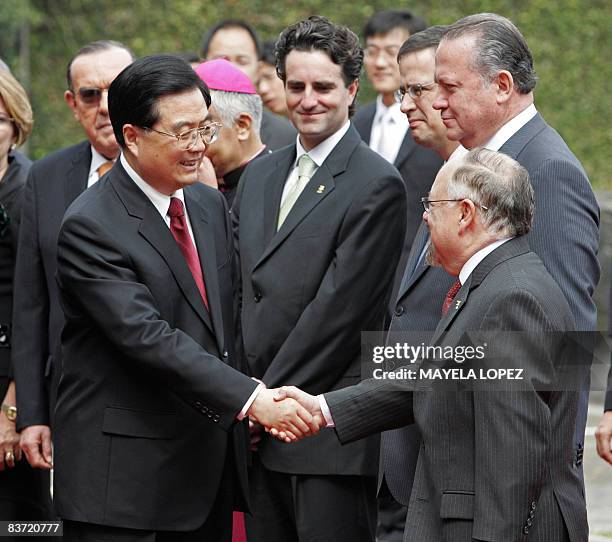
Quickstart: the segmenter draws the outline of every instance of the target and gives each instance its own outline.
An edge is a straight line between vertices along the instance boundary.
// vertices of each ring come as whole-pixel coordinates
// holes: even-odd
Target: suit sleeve
[[[323,393],[331,389],[346,372],[350,364],[360,356],[361,332],[381,325],[392,280],[402,248],[406,218],[406,199],[404,185],[399,177],[389,175],[377,178],[363,188],[355,197],[345,216],[341,226],[334,256],[322,280],[315,296],[302,313],[295,326],[270,364],[263,378],[268,386],[273,387],[285,384],[295,385],[313,394]]]
[[[474,538],[485,540],[518,540],[532,502],[537,503],[542,489],[547,482],[547,473],[551,443],[551,414],[548,395],[536,390],[536,384],[554,383],[556,354],[553,343],[547,339],[553,329],[540,303],[528,292],[516,290],[497,298],[488,309],[480,329],[488,339],[489,349],[494,348],[486,354],[493,357],[496,366],[522,367],[524,371],[521,389],[508,391],[488,388],[489,382],[478,382],[473,393],[475,466]]]
[[[48,397],[45,385],[45,371],[50,353],[48,347],[49,296],[39,241],[37,186],[36,168],[34,166],[30,171],[26,185],[22,210],[14,282],[14,294],[12,344],[12,362],[15,379],[18,383],[17,390],[18,426],[19,430],[31,425],[49,425],[49,412]]]
[[[529,240],[532,249],[540,256],[549,272],[561,288],[567,299],[579,330],[588,331],[596,329],[596,309],[592,296],[600,275],[600,268],[597,256],[599,241],[599,209],[588,180],[578,166],[567,160],[551,159],[543,162],[530,176],[536,192],[534,221]]]
[[[92,328],[102,331],[107,339],[124,355],[126,361],[137,365],[139,370],[156,376],[158,380],[187,402],[196,406],[204,398],[208,404],[214,405],[220,413],[219,425],[228,430],[257,385],[253,380],[235,370],[207,352],[187,334],[162,319],[153,297],[146,285],[140,282],[129,256],[106,231],[89,217],[74,213],[66,219],[60,232],[58,251],[58,280],[67,319],[87,317],[92,320]],[[69,324],[64,335],[69,336]]]

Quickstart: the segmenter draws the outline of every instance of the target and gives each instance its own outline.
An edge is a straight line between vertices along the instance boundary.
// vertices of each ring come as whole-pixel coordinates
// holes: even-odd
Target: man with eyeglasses
[[[296,437],[319,428],[310,415],[294,401],[275,403],[272,391],[236,369],[240,362],[234,354],[233,281],[234,270],[232,234],[224,196],[218,191],[199,182],[199,164],[206,148],[216,137],[220,126],[206,120],[211,101],[209,90],[189,65],[172,55],[157,55],[139,59],[120,73],[110,86],[108,102],[114,134],[123,152],[109,174],[75,200],[67,210],[59,233],[57,281],[67,321],[62,336],[63,363],[55,416],[55,467],[54,496],[58,516],[64,520],[64,541],[192,541],[231,542],[233,506],[243,509],[248,501],[246,459],[248,436],[247,416],[267,428],[283,427]]]
[[[119,152],[109,117],[107,99],[108,88],[119,72],[132,62],[133,54],[124,44],[112,41],[98,41],[87,44],[68,63],[67,74],[68,89],[64,93],[65,100],[83,129],[87,139],[75,145],[59,150],[36,162],[31,168],[26,186],[15,274],[12,361],[19,388],[17,399],[17,426],[21,433],[21,445],[31,466],[50,470],[52,464],[51,441],[52,414],[56,389],[61,367],[60,336],[64,320],[59,301],[55,278],[56,266],[56,244],[61,221],[66,209],[79,194],[92,185],[109,169]]]
[[[405,183],[408,197],[407,224],[404,253],[408,253],[421,220],[419,198],[426,195],[442,163],[438,155],[430,150],[416,144],[405,116],[401,110],[395,94],[400,86],[400,76],[397,60],[398,49],[408,37],[426,28],[426,21],[407,10],[389,10],[375,13],[364,27],[365,48],[364,65],[368,79],[378,94],[376,101],[359,108],[352,121],[365,142],[399,170]]]

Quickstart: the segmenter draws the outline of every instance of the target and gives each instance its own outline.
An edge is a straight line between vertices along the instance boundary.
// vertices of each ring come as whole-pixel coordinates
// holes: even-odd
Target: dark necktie
[[[456,295],[461,287],[461,283],[458,279],[451,287],[446,295],[442,308],[442,314],[444,317],[447,313]]]
[[[208,309],[208,301],[202,271],[193,240],[190,236],[185,215],[182,201],[178,198],[172,197],[170,201],[170,205],[167,213],[170,218],[170,229],[174,237],[182,252],[207,309]]]

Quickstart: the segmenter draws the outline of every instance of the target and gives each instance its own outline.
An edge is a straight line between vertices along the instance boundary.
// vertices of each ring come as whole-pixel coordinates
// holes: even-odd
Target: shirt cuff
[[[237,419],[241,422],[247,415],[247,413],[253,403],[261,390],[266,388],[265,384],[261,381],[252,393],[238,415],[237,414]]]
[[[321,410],[324,417],[326,423],[326,427],[335,427],[335,424],[329,408],[323,394],[317,396],[319,404]]]

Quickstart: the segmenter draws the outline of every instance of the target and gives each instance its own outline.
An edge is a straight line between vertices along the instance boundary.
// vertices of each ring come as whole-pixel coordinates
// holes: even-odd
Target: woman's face
[[[0,96],[0,163],[4,163],[7,159],[10,148],[15,139],[15,129],[13,123],[10,119],[10,115],[7,110],[3,100]]]

